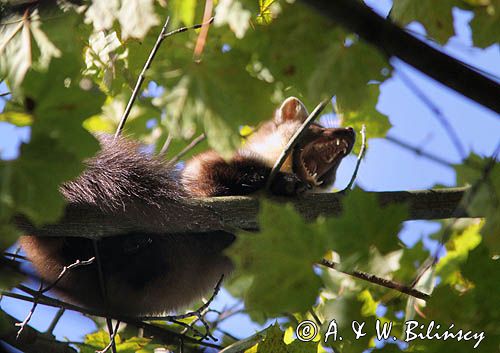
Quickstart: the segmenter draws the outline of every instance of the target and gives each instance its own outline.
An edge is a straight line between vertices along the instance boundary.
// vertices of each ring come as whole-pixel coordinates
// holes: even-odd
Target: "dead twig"
[[[220,345],[202,341],[169,330],[164,327],[157,326],[137,319],[132,317],[113,315],[112,318],[144,330],[145,334],[157,337],[166,344],[177,344],[181,338],[186,343],[218,349],[223,349]],[[36,290],[30,288],[24,285],[18,285],[17,288],[33,297],[7,291],[0,291],[0,295],[32,303],[36,300],[39,304],[52,307],[61,308],[78,312],[87,315],[102,317],[107,317],[111,314],[94,310],[81,307],[41,294]]]
[[[95,258],[96,257],[92,257],[87,260],[81,261],[82,260],[77,260],[73,263],[68,266],[64,266],[62,270],[58,276],[56,280],[46,287],[41,290],[41,293],[44,293],[50,290],[55,287],[66,274],[71,270],[77,267],[90,265],[94,262]]]
[[[68,266],[65,266],[58,276],[57,279],[47,286],[45,288],[43,285],[43,281],[40,281],[40,287],[37,291],[39,295],[42,295],[56,286],[65,275],[72,269],[76,267],[83,266],[91,264],[95,260],[92,257],[91,259],[84,261],[77,260],[76,262]],[[17,333],[17,337],[19,338],[23,331],[25,326],[28,324],[31,319],[38,304],[35,296],[34,299],[33,304],[25,319],[21,322],[15,325],[20,327]],[[55,323],[53,322],[54,328],[57,323],[58,319]],[[50,332],[53,330],[52,323],[51,326],[52,328]]]
[[[210,333],[210,328],[207,322],[205,321],[204,316],[210,305],[217,295],[219,293],[224,276],[221,276],[215,287],[211,296],[201,307],[194,311],[189,312],[184,314],[172,316],[171,315],[163,316],[144,316],[137,318],[144,321],[159,320],[163,320],[177,323],[179,324],[178,320],[184,319],[192,317],[196,317],[205,327],[206,331],[206,335],[201,335],[203,340],[208,337],[216,341],[218,340]],[[198,332],[191,327],[188,328]],[[182,326],[186,326],[184,323]]]
[[[360,271],[352,271],[352,272],[340,270],[337,268],[337,264],[331,261],[324,259],[320,260],[320,264],[324,266],[338,271],[347,275],[361,279],[371,283],[375,284],[391,289],[395,290],[422,300],[427,300],[431,297],[427,294],[419,291],[409,286],[404,285],[391,280],[386,279],[378,277],[372,274],[367,273]]]
[[[38,304],[38,302],[35,297],[35,299],[32,306],[27,315],[23,321],[15,324],[16,327],[19,327],[19,329],[16,336],[16,339],[19,339],[25,327],[29,322],[31,319]],[[40,282],[40,287],[38,291],[40,294],[43,287],[43,282]]]

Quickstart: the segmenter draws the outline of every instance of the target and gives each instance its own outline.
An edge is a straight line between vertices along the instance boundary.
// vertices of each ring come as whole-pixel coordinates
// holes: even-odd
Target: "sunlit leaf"
[[[469,184],[470,185],[475,185],[466,196],[467,200],[466,208],[470,210],[471,213],[483,215],[487,218],[484,226],[481,231],[484,237],[485,244],[489,247],[492,254],[500,254],[500,237],[497,236],[500,234],[500,204],[498,198],[500,194],[500,163],[487,158],[481,158],[475,154],[471,154],[465,163],[455,167],[457,174],[457,181],[459,185]]]

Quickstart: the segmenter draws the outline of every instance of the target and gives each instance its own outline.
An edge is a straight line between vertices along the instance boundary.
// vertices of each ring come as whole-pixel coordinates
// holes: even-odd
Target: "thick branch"
[[[500,85],[468,67],[459,61],[419,40],[403,30],[388,19],[384,19],[360,1],[346,0],[302,0],[317,9],[322,14],[329,17],[347,29],[356,33],[363,39],[377,47],[388,56],[395,56],[422,72],[454,90],[500,114]]]
[[[255,197],[230,196],[228,197],[216,197],[201,199],[193,199],[190,205],[190,216],[186,224],[173,220],[168,224],[169,215],[165,215],[165,228],[137,229],[136,222],[123,216],[105,215],[92,208],[79,208],[69,205],[66,210],[66,214],[60,223],[37,229],[32,226],[24,219],[18,219],[17,225],[28,234],[40,236],[75,236],[91,238],[98,238],[137,231],[162,233],[204,232],[228,229],[235,229],[258,230],[259,199]],[[441,219],[455,217],[480,217],[481,215],[467,214],[464,210],[459,208],[459,204],[467,188],[451,188],[445,189],[412,191],[372,192],[378,196],[381,205],[400,203],[406,203],[410,206],[408,220],[423,219]],[[309,221],[321,215],[331,216],[338,215],[341,210],[341,199],[346,196],[341,193],[319,193],[315,194],[307,194],[299,198],[271,198],[276,201],[293,203],[298,211]]]

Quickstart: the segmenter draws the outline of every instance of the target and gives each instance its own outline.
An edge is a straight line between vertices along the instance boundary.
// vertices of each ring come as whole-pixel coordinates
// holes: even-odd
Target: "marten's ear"
[[[303,122],[309,115],[307,110],[303,103],[299,99],[295,97],[288,97],[282,104],[275,114],[275,120],[278,124],[283,122],[290,121],[299,121]]]

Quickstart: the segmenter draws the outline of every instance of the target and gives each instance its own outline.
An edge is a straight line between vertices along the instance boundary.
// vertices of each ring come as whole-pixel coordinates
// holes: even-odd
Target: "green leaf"
[[[18,237],[21,235],[18,229],[14,226],[5,222],[0,220],[0,251],[3,251],[13,244],[14,244]],[[0,181],[2,181],[1,177]]]
[[[480,233],[484,236],[484,243],[489,247],[492,254],[500,254],[500,237],[497,236],[500,234],[500,204],[497,197],[500,193],[500,163],[487,158],[482,158],[472,153],[462,165],[456,165],[455,168],[457,175],[457,184],[462,185],[466,184],[477,185],[475,190],[471,189],[465,197],[469,200],[466,205],[467,209],[473,214],[485,215],[485,224]],[[487,178],[485,178],[485,169],[488,169]]]
[[[467,260],[467,257],[470,251],[474,249],[481,241],[481,236],[479,233],[483,225],[483,222],[475,222],[461,232],[453,234],[450,240],[446,245],[447,252],[445,256],[440,259],[436,267],[436,274],[441,277],[442,281],[446,283],[454,284],[459,282],[459,275],[458,270],[460,265]]]
[[[363,104],[353,110],[350,110],[342,105],[342,100],[337,100],[335,107],[336,112],[342,122],[342,126],[349,126],[354,127],[355,131],[360,132],[364,124],[366,127],[366,131],[367,139],[382,137],[385,137],[392,125],[391,125],[387,116],[381,113],[376,110],[376,105],[378,101],[380,90],[380,86],[377,84],[371,84],[366,86],[366,95]],[[358,136],[355,143],[354,151],[359,151],[361,147],[362,141],[360,134]]]
[[[28,126],[32,124],[33,120],[33,119],[32,115],[26,113],[13,111],[8,112],[0,113],[0,121],[9,123],[18,126]]]
[[[450,324],[454,324],[453,333],[461,329],[466,333],[469,329],[474,333],[484,332],[484,339],[476,349],[480,352],[493,352],[498,350],[498,342],[500,342],[500,327],[495,324],[500,318],[500,309],[498,305],[498,299],[495,294],[500,292],[500,279],[498,273],[500,259],[491,257],[486,247],[481,244],[470,252],[466,263],[462,263],[460,267],[463,275],[470,284],[466,286],[449,286],[445,284],[438,287],[427,302],[424,312],[428,320],[418,319],[424,324],[433,319],[444,328],[448,328]],[[452,350],[458,352],[471,352],[476,340],[458,342],[454,340],[443,341],[434,340],[426,342],[422,341],[416,342],[412,345],[414,350],[423,348],[427,352],[441,352],[445,350]]]
[[[456,0],[394,0],[391,15],[392,19],[404,26],[414,21],[420,22],[424,27],[430,37],[441,44],[445,44],[449,38],[455,34],[453,24],[452,10],[453,6],[457,4]]]
[[[241,125],[256,123],[271,116],[274,106],[271,102],[272,88],[270,84],[249,75],[246,66],[250,62],[250,58],[247,54],[234,49],[226,53],[205,49],[204,60],[200,63],[186,62],[177,64],[183,66],[186,73],[184,77],[188,93],[191,98],[185,102],[185,109],[182,113],[182,118],[187,120],[196,121],[204,127],[210,146],[223,153],[236,148],[239,144],[238,130]],[[160,78],[159,82],[169,86],[178,83],[174,80],[164,81]],[[219,79],[222,77],[226,77],[231,79]],[[250,105],[249,102],[258,102]]]
[[[123,87],[126,83],[127,75],[124,75],[125,69],[123,60],[127,55],[115,31],[106,35],[102,32],[93,33],[89,38],[89,44],[85,51],[85,60],[86,68],[83,75],[92,77],[94,81],[98,83],[101,88],[112,95],[116,95],[116,92],[120,92]]]
[[[498,25],[500,22],[500,0],[491,0],[491,2],[486,6],[474,8],[474,17],[469,24],[472,31],[472,38],[474,45],[480,48],[485,48],[498,43],[500,36],[500,26]]]
[[[32,62],[31,53],[31,41],[29,28],[20,15],[16,15],[2,18],[7,24],[0,26],[0,38],[3,38],[0,48],[0,76],[5,77],[12,87],[15,88],[19,86],[23,79]]]
[[[253,281],[245,297],[246,308],[251,312],[255,310],[273,314],[280,314],[284,312],[304,312],[314,304],[321,282],[313,271],[313,265],[320,260],[327,250],[331,247],[331,243],[325,236],[323,226],[319,223],[307,224],[294,209],[291,205],[281,206],[264,201],[261,206],[260,219],[261,231],[257,234],[240,234],[236,243],[230,250],[230,255],[235,262],[240,273],[244,275],[249,274],[253,276]],[[280,284],[280,292],[288,294],[282,296],[276,294],[276,283]]]
[[[195,0],[180,0],[182,1],[177,1],[176,4],[178,4],[178,11],[179,11],[178,15],[182,22],[183,22],[185,26],[191,26],[194,24],[196,5],[197,1]]]
[[[409,248],[404,248],[402,256],[400,262],[400,268],[396,271],[394,275],[397,280],[402,283],[407,282],[411,282],[415,277],[416,271],[420,266],[426,260],[429,255],[429,251],[424,248],[423,242],[420,239],[413,247]]]
[[[340,217],[327,219],[324,226],[329,230],[329,236],[334,245],[333,250],[341,255],[341,266],[344,268],[353,266],[355,264],[362,267],[366,265],[370,252],[370,248],[374,247],[384,254],[399,248],[397,244],[398,240],[397,235],[403,222],[408,214],[407,206],[403,205],[391,205],[381,208],[376,195],[364,192],[361,189],[357,188],[348,193],[343,200],[343,210]]]
[[[280,328],[278,322],[269,327],[266,331],[264,340],[258,344],[257,348],[256,353],[301,353],[318,352],[318,343],[313,341],[309,342],[302,342],[298,340],[295,340],[290,343],[289,344],[285,343],[285,333]]]
[[[244,37],[247,31],[250,27],[250,20],[252,16],[251,12],[247,8],[243,7],[242,1],[235,1],[229,0],[227,1],[221,1],[218,5],[215,11],[217,15],[215,16],[214,23],[215,26],[221,26],[227,24],[236,37],[236,38],[241,39]]]
[[[9,290],[13,288],[17,285],[22,281],[26,279],[25,277],[15,270],[6,266],[2,265],[0,267],[0,289],[5,290]],[[0,237],[4,236],[3,235],[3,229],[1,229],[5,227],[0,227]],[[8,262],[10,259],[6,256],[2,261]],[[1,315],[0,313],[0,333],[1,331]]]
[[[331,347],[337,352],[354,353],[352,352],[361,353],[373,346],[373,340],[376,316],[373,314],[374,304],[370,294],[366,292],[362,292],[362,294],[356,295],[343,295],[337,298],[327,300],[316,309],[319,316],[325,318],[324,323],[321,328],[320,332],[328,332],[328,328],[332,320],[335,319],[338,335],[342,337],[342,340],[338,339],[335,342],[331,336],[324,344],[325,347]],[[356,339],[351,325],[354,320],[360,323],[365,323],[363,330],[367,335]]]
[[[374,316],[376,315],[376,311],[378,304],[373,298],[369,290],[365,290],[358,295],[358,299],[363,302],[363,305],[361,309],[361,314],[366,317],[370,316]]]
[[[473,282],[475,287],[472,290],[480,308],[480,312],[496,321],[500,320],[500,308],[497,304],[497,298],[494,293],[500,293],[500,276],[498,273],[500,262],[499,256],[490,256],[488,250],[484,245],[479,245],[469,253],[468,261],[461,266],[464,277]],[[500,335],[500,328],[497,327],[497,331]]]
[[[29,68],[34,68],[41,71],[46,70],[54,58],[59,58],[63,55],[72,55],[77,64],[82,61],[74,54],[80,54],[83,46],[82,35],[86,33],[78,25],[82,17],[71,8],[62,9],[55,6],[46,6],[35,10],[30,16],[30,21],[25,21],[21,15],[13,15],[7,18],[2,18],[3,25],[0,25],[0,37],[6,38],[0,47],[0,76],[5,77],[14,93],[21,84]],[[75,28],[75,31],[67,31],[67,28]]]
[[[160,23],[160,21],[154,10],[154,0],[128,0],[122,2],[117,18],[121,26],[121,34],[123,39],[131,38],[143,38],[148,32],[150,28]]]
[[[154,9],[154,0],[134,0],[118,2],[119,1],[99,0],[94,0],[85,13],[85,19],[87,23],[92,23],[96,32],[111,29],[115,20],[118,20],[121,27],[121,35],[122,39],[135,38],[139,39],[144,38],[151,28],[161,23]]]
[[[85,345],[81,345],[79,348],[81,353],[95,353],[95,349],[102,349],[108,345],[109,341],[109,334],[103,330],[101,330],[94,333],[86,335],[84,341]],[[117,342],[119,342],[119,335],[117,335]]]
[[[3,163],[0,167],[4,171],[10,168],[10,173],[2,173],[4,187],[2,191],[10,195],[11,203],[10,207],[27,215],[37,224],[56,220],[62,213],[64,202],[58,191],[60,184],[77,176],[83,169],[82,161],[94,154],[98,147],[97,140],[82,128],[82,121],[98,112],[103,101],[103,95],[87,80],[78,79],[78,64],[73,61],[71,56],[64,56],[60,59],[52,60],[47,72],[30,71],[24,80],[22,87],[25,95],[33,102],[32,113],[34,120],[32,127],[30,144],[21,145],[21,157],[10,164]]]
[[[329,92],[336,95],[338,105],[345,111],[355,111],[361,108],[368,99],[372,105],[370,110],[375,111],[375,105],[378,98],[378,89],[373,89],[367,84],[371,81],[380,82],[386,79],[382,73],[383,69],[387,69],[389,65],[384,57],[373,47],[358,40],[347,46],[343,44],[330,45],[327,51],[308,82],[308,89],[312,96],[320,97],[323,92]]]

